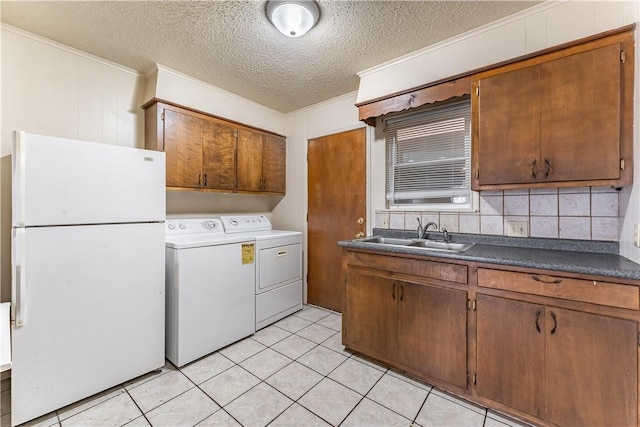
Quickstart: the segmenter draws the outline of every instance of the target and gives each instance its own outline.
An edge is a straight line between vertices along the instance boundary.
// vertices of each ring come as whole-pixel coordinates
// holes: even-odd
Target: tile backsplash
[[[618,241],[619,227],[618,211],[619,207],[619,195],[615,189],[608,187],[578,187],[576,188],[555,188],[514,190],[484,191],[480,193],[480,204],[478,212],[465,213],[421,211],[379,210],[375,212],[375,227],[408,230],[416,230],[419,216],[423,224],[432,221],[452,232],[457,232],[477,234],[507,235],[507,221],[526,221],[529,225],[529,236],[534,237],[613,241]]]

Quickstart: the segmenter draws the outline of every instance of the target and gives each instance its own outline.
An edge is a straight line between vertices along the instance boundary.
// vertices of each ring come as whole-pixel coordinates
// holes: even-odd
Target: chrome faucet
[[[451,241],[451,238],[448,231],[445,227],[442,227],[441,231],[444,233],[443,238],[444,242],[446,242],[447,243]]]
[[[433,226],[436,231],[438,227],[438,226],[435,222],[431,222],[427,223],[423,228],[422,226],[421,219],[417,218],[418,225],[417,229],[418,239],[426,239],[427,233],[429,227]]]

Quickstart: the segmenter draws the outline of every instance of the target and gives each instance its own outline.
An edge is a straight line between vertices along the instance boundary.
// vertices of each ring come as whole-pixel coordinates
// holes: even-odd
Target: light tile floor
[[[254,335],[179,369],[168,362],[161,371],[148,374],[30,422],[28,426],[200,426],[395,426],[464,426],[493,427],[518,426],[516,422],[486,409],[462,400],[345,351],[341,343],[341,314],[306,305],[303,310],[259,331]],[[1,426],[10,426],[10,380],[2,380]]]

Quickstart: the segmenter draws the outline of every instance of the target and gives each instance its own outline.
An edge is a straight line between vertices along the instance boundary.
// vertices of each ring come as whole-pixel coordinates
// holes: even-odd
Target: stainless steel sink
[[[379,236],[367,237],[369,238],[358,239],[357,241],[368,243],[375,243],[380,244],[393,245],[406,246],[412,243],[414,240],[410,239],[392,238]]]
[[[464,252],[470,248],[475,245],[472,243],[461,243],[447,242],[424,240],[415,240],[410,243],[407,246],[423,248],[441,251],[458,252]]]
[[[473,246],[473,243],[460,243],[437,241],[422,239],[410,239],[394,238],[378,236],[374,236],[355,240],[359,242],[379,244],[385,245],[402,246],[436,251],[453,252],[464,252]]]

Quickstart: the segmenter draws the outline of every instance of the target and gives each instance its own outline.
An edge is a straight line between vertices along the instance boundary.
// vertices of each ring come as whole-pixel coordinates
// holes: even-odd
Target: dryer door
[[[259,275],[256,292],[260,293],[279,286],[295,281],[300,280],[302,275],[301,248],[301,244],[293,244],[260,250]]]

